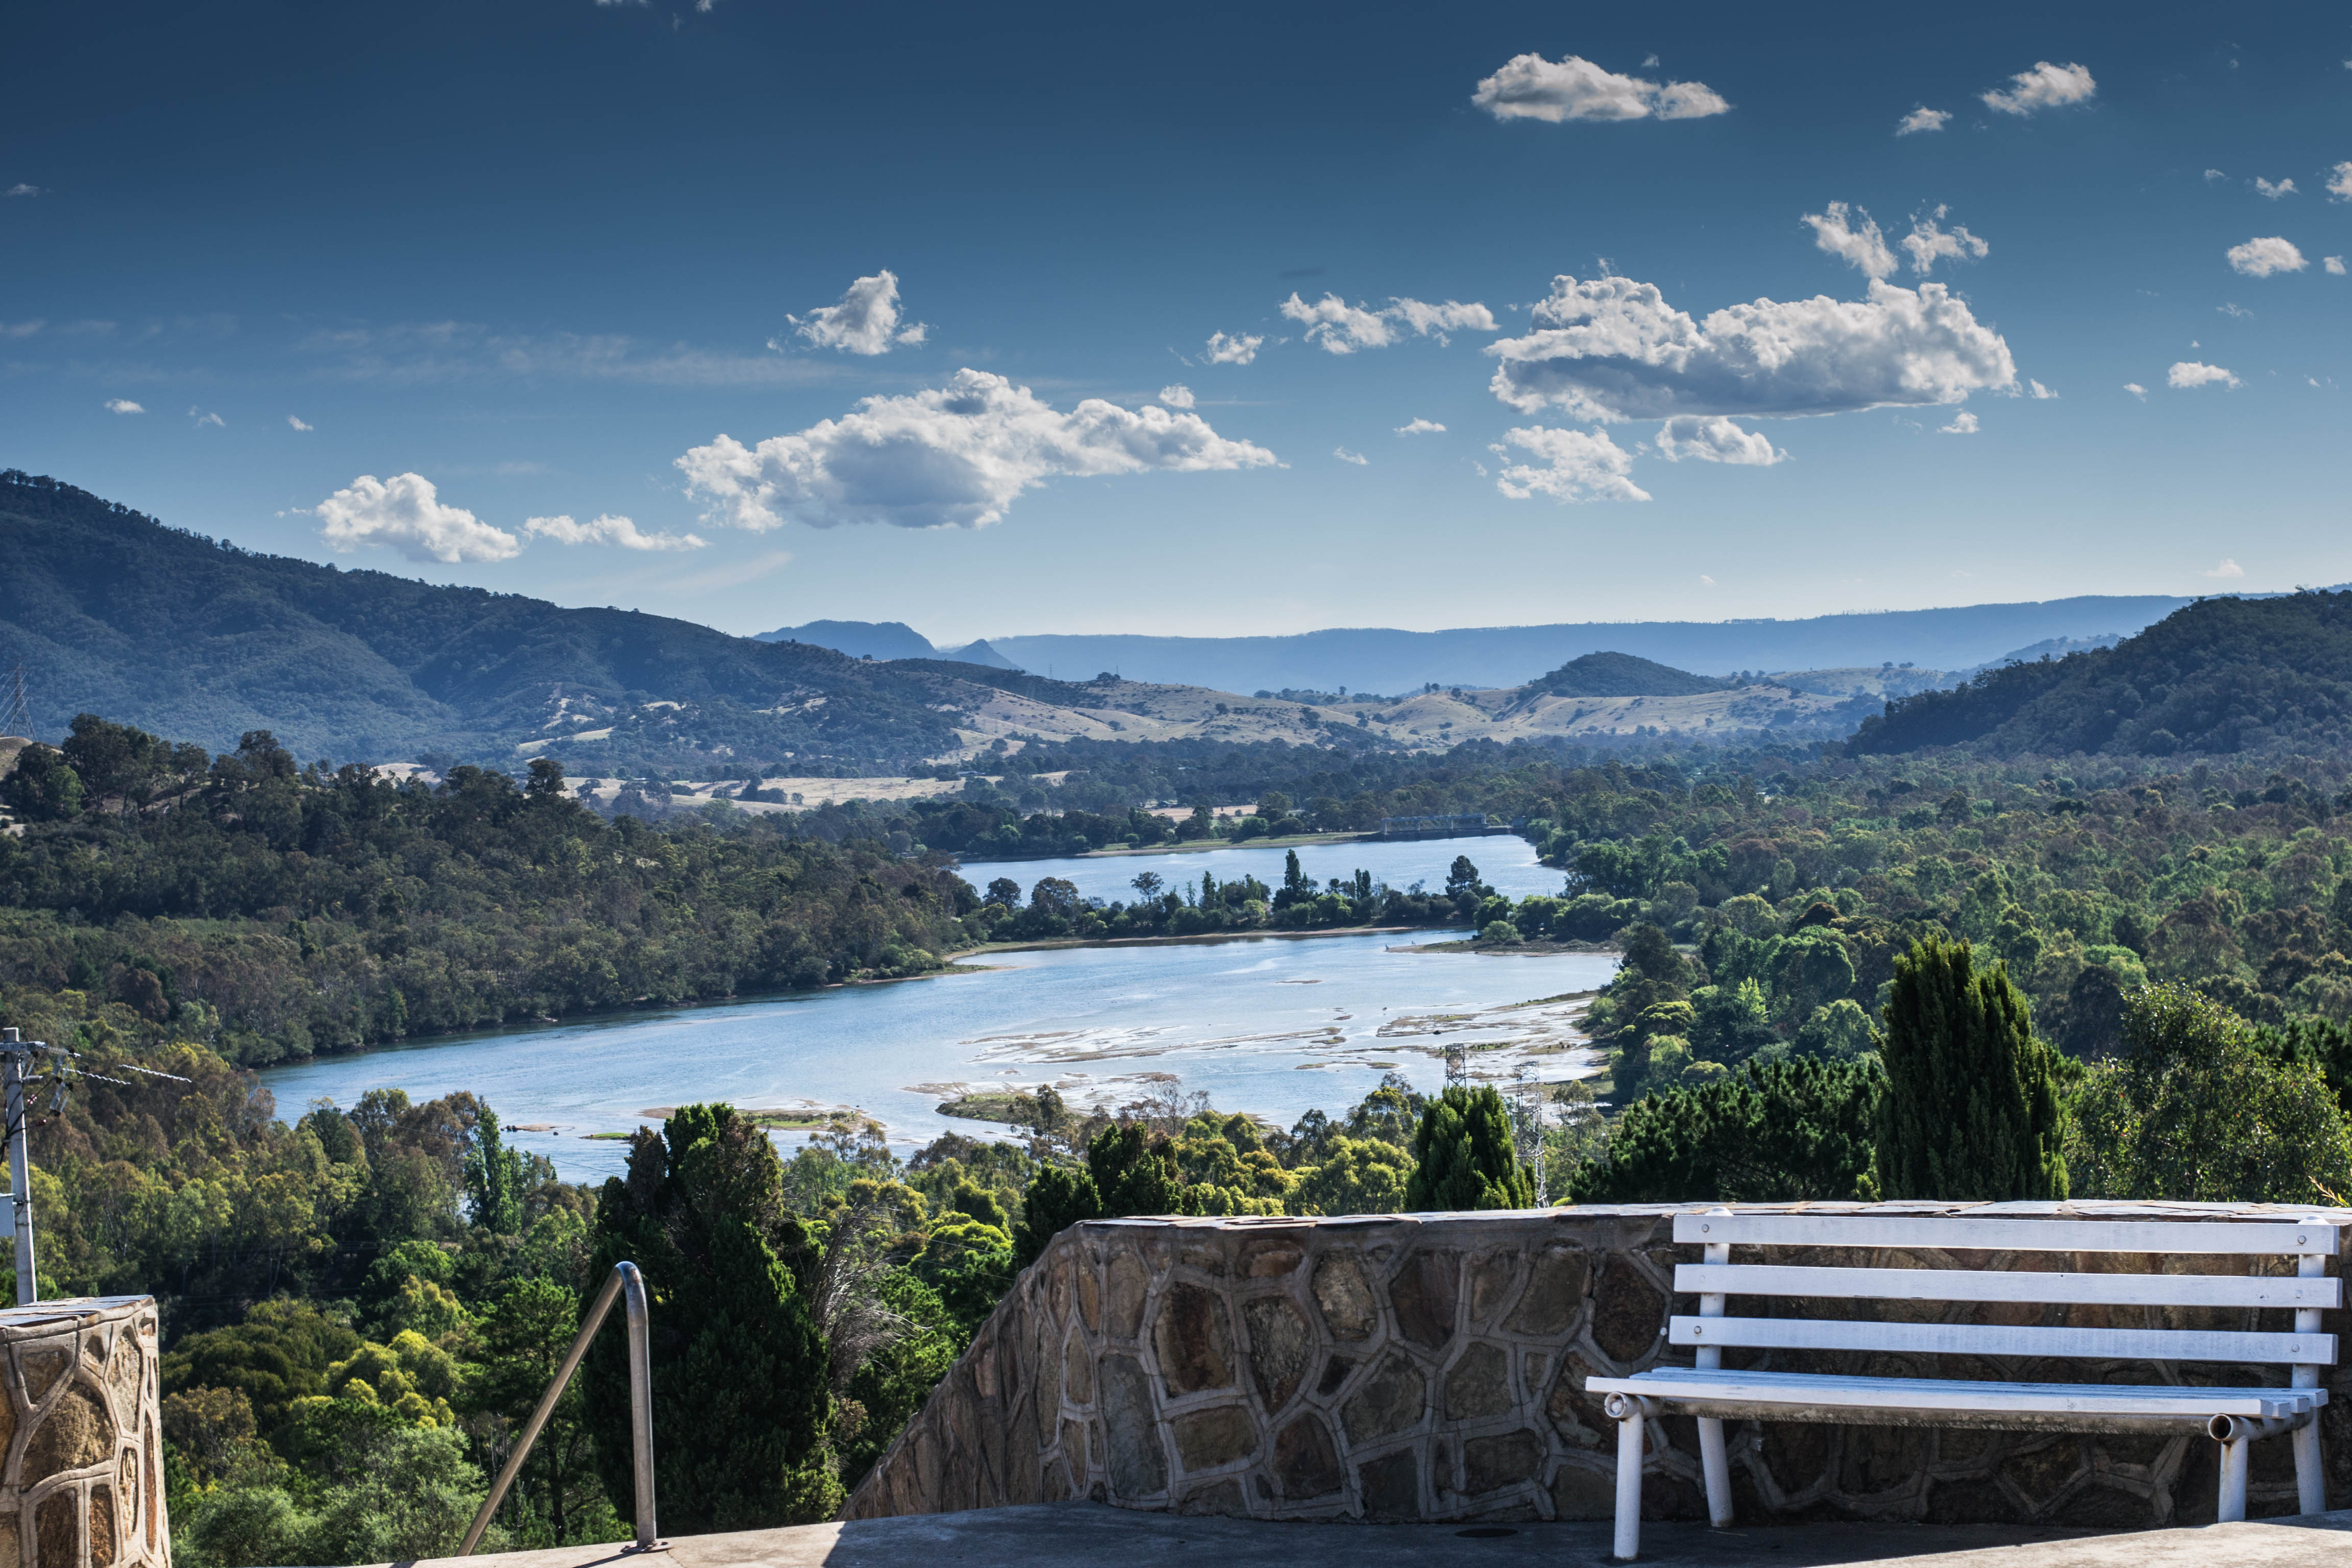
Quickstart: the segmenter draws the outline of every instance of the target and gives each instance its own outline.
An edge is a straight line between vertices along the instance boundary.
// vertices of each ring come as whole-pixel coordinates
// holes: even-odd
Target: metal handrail
[[[580,1331],[523,1430],[456,1555],[471,1556],[615,1300],[625,1294],[629,1354],[632,1436],[635,1507],[635,1542],[624,1552],[643,1552],[667,1551],[670,1543],[658,1538],[656,1520],[646,1297],[642,1276],[632,1261],[617,1262],[589,1310]]]

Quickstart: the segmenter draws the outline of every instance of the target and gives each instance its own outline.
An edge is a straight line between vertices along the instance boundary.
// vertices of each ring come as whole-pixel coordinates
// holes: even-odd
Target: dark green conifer
[[[831,1517],[842,1500],[828,1442],[832,1412],[826,1348],[794,1268],[813,1266],[807,1235],[784,1209],[781,1163],[766,1132],[727,1105],[695,1105],[677,1110],[658,1135],[641,1128],[632,1143],[627,1178],[608,1178],[600,1195],[592,1256],[597,1282],[620,1259],[635,1261],[650,1291],[653,1417],[659,1517],[666,1534],[688,1534],[812,1522]],[[634,1496],[625,1335],[617,1307],[582,1372],[599,1469],[615,1509],[631,1518]]]
[[[1895,964],[1891,996],[1884,1015],[1882,1058],[1888,1083],[1878,1120],[1880,1187],[1886,1197],[1990,1201],[2064,1199],[2069,1190],[2054,1051],[2033,1037],[2028,1003],[2001,963],[1979,971],[1969,942],[1947,943],[1932,936],[1917,942]]]
[[[1517,1209],[1535,1206],[1532,1176],[1518,1160],[1508,1109],[1495,1088],[1454,1086],[1426,1108],[1412,1142],[1416,1165],[1407,1183],[1406,1207],[1415,1212]]]

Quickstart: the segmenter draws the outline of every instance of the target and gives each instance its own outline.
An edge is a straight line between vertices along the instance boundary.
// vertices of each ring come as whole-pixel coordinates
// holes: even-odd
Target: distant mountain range
[[[1832,616],[1794,620],[1588,623],[1444,630],[1334,629],[1276,637],[1195,637],[1055,635],[995,637],[958,650],[939,650],[904,624],[823,621],[761,635],[766,641],[791,638],[874,658],[938,657],[1017,668],[1071,680],[1111,671],[1129,679],[1242,691],[1291,689],[1397,694],[1435,685],[1492,689],[1522,685],[1585,655],[1608,652],[1706,676],[1907,665],[1939,671],[1969,671],[2030,648],[2029,658],[2129,636],[2193,601],[2184,597],[2088,595],[2050,601]]]

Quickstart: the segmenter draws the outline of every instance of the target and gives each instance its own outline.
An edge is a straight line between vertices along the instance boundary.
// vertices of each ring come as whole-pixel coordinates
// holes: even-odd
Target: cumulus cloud
[[[2036,379],[2029,379],[2027,383],[2028,395],[2036,400],[2048,400],[2059,398],[2059,395],[2047,387]]]
[[[2323,257],[2323,268],[2328,274],[2341,276],[2347,274],[2346,257],[2340,256]]]
[[[1925,277],[1937,259],[1958,260],[1982,259],[1989,252],[1989,244],[1957,223],[1948,231],[1940,227],[1940,221],[1948,216],[1948,207],[1939,205],[1928,217],[1915,216],[1910,233],[1900,243],[1911,258],[1914,273]]]
[[[2203,570],[2200,574],[2211,579],[2242,579],[2245,574],[2244,570],[2232,559],[2225,558],[2216,565]]]
[[[1972,411],[1961,410],[1956,414],[1952,421],[1948,424],[1938,427],[1939,433],[1966,436],[1979,433],[1979,424],[1977,416]]]
[[[2146,395],[2146,388],[2138,383],[2126,383],[2123,389],[2137,398],[2144,402]]]
[[[1195,396],[1188,387],[1179,384],[1163,387],[1158,395],[1159,401],[1169,407],[1182,410],[1192,409],[1195,405]]]
[[[225,419],[215,412],[201,411],[199,407],[192,405],[188,411],[188,416],[194,422],[194,427],[225,427]]]
[[[1489,388],[1504,403],[1529,415],[1553,405],[1585,421],[1661,418],[1682,415],[1780,417],[1958,403],[1973,392],[2013,389],[2017,376],[2008,345],[1939,283],[1922,283],[1915,291],[1873,279],[1864,301],[1840,301],[1822,296],[1783,303],[1763,299],[1713,312],[1701,321],[1668,305],[1655,285],[1613,276],[1584,280],[1563,275],[1532,311],[1532,332],[1487,345],[1500,362]]]
[[[1801,220],[1815,230],[1817,248],[1848,262],[1874,279],[1885,279],[1895,270],[1898,263],[1884,240],[1879,226],[1864,210],[1852,208],[1844,202],[1832,201],[1822,214],[1803,215]]]
[[[2239,377],[2226,369],[2199,362],[2176,362],[2168,372],[2168,385],[2177,389],[2186,389],[2218,384],[2235,390],[2242,384]]]
[[[131,415],[143,414],[145,411],[142,405],[136,401],[117,397],[105,401],[104,407],[109,411],[118,415]]]
[[[1265,338],[1258,335],[1229,335],[1218,331],[1206,341],[1205,356],[1209,363],[1246,365],[1252,363]]]
[[[1664,422],[1655,442],[1659,454],[1671,461],[1690,459],[1744,466],[1770,466],[1787,459],[1787,452],[1775,449],[1769,438],[1758,432],[1746,431],[1728,418],[1683,416]]]
[[[1899,136],[1942,131],[1953,117],[1948,111],[1921,106],[1907,113],[1898,123],[1895,133]]]
[[[929,330],[923,322],[900,327],[898,280],[892,271],[885,268],[874,276],[856,278],[837,304],[815,308],[804,317],[787,315],[798,336],[817,346],[867,356],[885,354],[895,345],[920,346]]]
[[[41,188],[28,183],[20,182],[8,186],[5,192],[5,195],[11,198],[32,197],[44,194]]]
[[[675,459],[690,491],[707,501],[709,521],[762,531],[793,521],[817,527],[874,522],[913,528],[985,525],[998,521],[1018,495],[1054,478],[1241,468],[1274,464],[1275,454],[1246,441],[1223,438],[1199,416],[1150,405],[1131,411],[1100,399],[1086,399],[1064,414],[1000,375],[964,368],[941,389],[863,399],[850,414],[748,447],[725,435]]]
[[[2208,167],[2203,173],[2203,177],[2208,184],[2217,183],[2227,178],[2225,172],[2219,169]]]
[[[2259,278],[2303,270],[2307,263],[2298,247],[2283,237],[2254,237],[2227,250],[2226,258],[2232,269],[2243,275]]]
[[[1401,436],[1446,432],[1446,427],[1444,424],[1423,417],[1416,417],[1405,425],[1395,427],[1394,434]]]
[[[325,523],[320,532],[332,548],[347,551],[366,544],[388,545],[414,561],[491,562],[510,559],[520,552],[522,542],[513,535],[481,521],[469,510],[439,502],[435,484],[417,474],[406,471],[384,481],[366,474],[308,510]]]
[[[1998,111],[2018,115],[2029,115],[2041,110],[2083,102],[2094,97],[2097,87],[2090,72],[2078,64],[2058,65],[2046,61],[2038,61],[2031,70],[2015,73],[2008,89],[1990,90],[1980,95],[1987,106]]]
[[[1496,456],[1507,459],[1514,446],[1531,453],[1542,465],[1522,462],[1507,465],[1496,478],[1496,489],[1508,499],[1527,500],[1540,494],[1564,503],[1606,500],[1647,501],[1652,498],[1630,479],[1633,455],[1617,447],[1606,433],[1534,426],[1507,430],[1505,443],[1489,447]]]
[[[2331,168],[2326,187],[2333,201],[2352,201],[2352,160],[2336,163]]]
[[[289,415],[286,420],[291,429],[299,432],[305,432],[311,431],[314,426],[297,416]]]
[[[534,538],[545,538],[564,545],[607,544],[641,552],[679,551],[704,548],[707,542],[693,533],[675,534],[665,531],[649,534],[643,531],[626,515],[603,514],[583,524],[568,515],[561,514],[549,517],[530,517],[525,521],[525,532]]]
[[[1339,460],[1356,466],[1368,466],[1369,459],[1361,454],[1351,452],[1343,446],[1333,448],[1332,456]]]
[[[1448,300],[1437,304],[1394,297],[1388,307],[1376,311],[1361,305],[1349,306],[1339,296],[1327,292],[1323,299],[1310,305],[1295,291],[1279,308],[1283,316],[1306,325],[1305,338],[1335,355],[1390,346],[1405,331],[1447,342],[1447,331],[1464,329],[1491,331],[1498,330],[1490,311],[1482,304]]]
[[[1574,54],[1554,63],[1537,53],[1518,55],[1476,86],[1472,101],[1499,120],[1531,119],[1555,123],[1572,121],[1684,120],[1725,113],[1731,106],[1705,84],[1692,82],[1660,83],[1609,71]]]
[[[2274,184],[2269,180],[2257,176],[2253,182],[2258,193],[2269,199],[2277,200],[2296,191],[2295,184],[2291,176]]]

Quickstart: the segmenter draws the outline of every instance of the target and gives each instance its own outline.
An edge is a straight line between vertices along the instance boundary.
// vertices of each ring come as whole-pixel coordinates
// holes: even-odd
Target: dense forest
[[[940,864],[900,858],[885,844],[793,837],[750,817],[688,817],[658,830],[628,815],[603,820],[568,794],[558,764],[535,761],[524,779],[459,765],[439,785],[395,784],[362,767],[301,766],[265,731],[219,757],[85,715],[59,748],[28,747],[0,787],[0,801],[24,819],[22,834],[0,835],[0,1001],[45,1037],[195,1040],[246,1066],[399,1037],[642,1003],[676,1003],[926,971],[971,939],[958,918],[977,906],[969,886]]]

